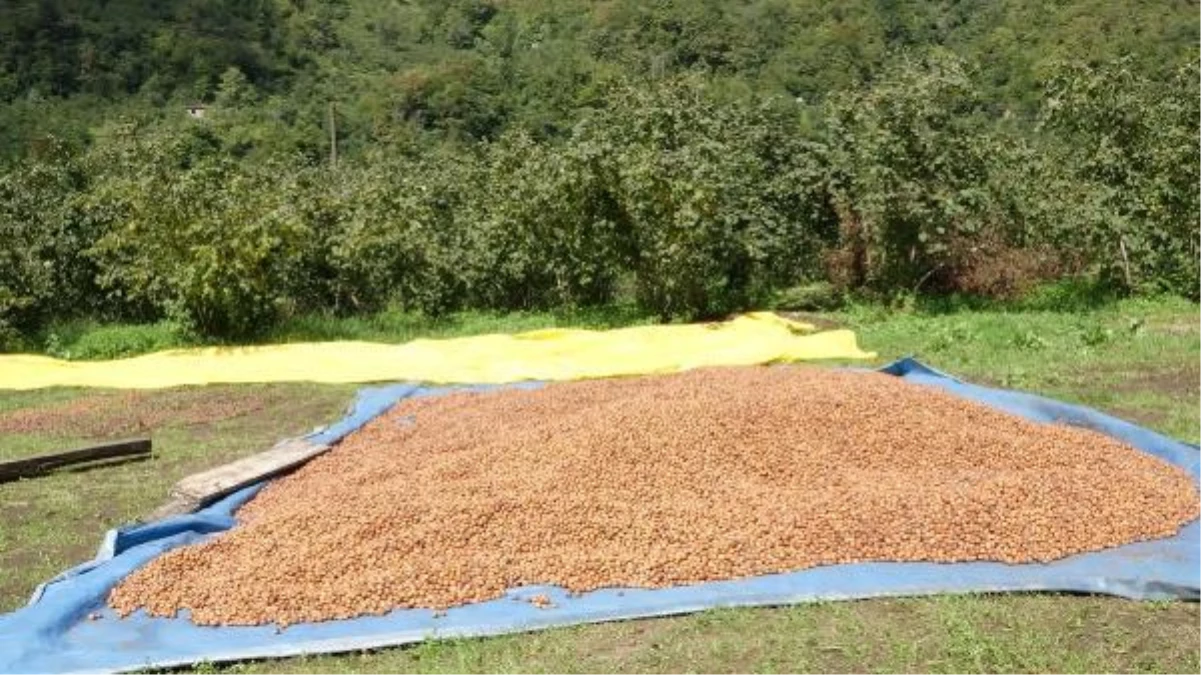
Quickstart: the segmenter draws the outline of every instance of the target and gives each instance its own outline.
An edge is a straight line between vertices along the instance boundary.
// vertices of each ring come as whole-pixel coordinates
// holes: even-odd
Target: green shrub
[[[26,160],[0,175],[0,342],[15,342],[18,335],[30,333],[52,317],[73,315],[92,307],[96,294],[92,279],[94,269],[84,253],[94,237],[90,223],[78,207],[78,197],[86,187],[86,178],[75,156],[62,144],[50,142],[38,156]]]
[[[829,311],[841,308],[845,303],[844,295],[837,287],[826,281],[819,281],[783,289],[776,293],[771,304],[774,309],[801,311]]]
[[[608,157],[608,148],[586,142],[574,142],[559,146],[536,143],[525,133],[514,133],[489,146],[484,156],[486,190],[480,190],[467,214],[473,250],[468,263],[472,280],[469,301],[476,306],[510,309],[593,306],[611,301],[620,272],[628,267],[631,239],[630,224],[612,192],[613,169]]]
[[[440,314],[463,306],[466,297],[470,257],[473,249],[463,212],[474,190],[480,189],[477,178],[478,168],[469,155],[445,153],[413,160],[403,157],[393,158],[370,167],[349,179],[346,218],[329,252],[340,279],[355,308],[378,309],[392,302],[404,309]]]
[[[834,219],[825,196],[823,148],[798,136],[795,111],[764,100],[724,105],[709,96],[700,80],[685,78],[644,86],[625,85],[610,94],[607,107],[598,111],[560,144],[539,143],[519,131],[470,150],[389,159],[354,175],[349,209],[331,249],[343,288],[352,288],[357,307],[378,308],[390,303],[435,314],[464,308],[515,309],[592,306],[613,301],[621,279],[632,272],[636,302],[664,318],[712,316],[764,303],[774,288],[818,275],[821,252],[833,242]]]
[[[722,104],[709,95],[699,78],[679,78],[644,87],[625,87],[611,96],[608,107],[585,122],[573,141],[598,148],[611,165],[612,195],[630,236],[624,247],[635,276],[637,302],[664,317],[712,317],[765,302],[774,287],[815,275],[822,250],[830,243],[834,221],[824,196],[824,155],[820,146],[805,141],[798,132],[796,110],[780,108],[778,102],[753,100]]]
[[[840,216],[841,282],[848,287],[867,286],[894,291],[915,291],[955,261],[954,251],[965,241],[977,238],[995,225],[993,197],[989,189],[990,163],[999,149],[979,127],[981,100],[966,65],[947,53],[934,52],[910,58],[886,70],[870,87],[833,96],[827,107],[831,169],[831,192]]]
[[[110,215],[107,227],[91,252],[100,267],[100,282],[107,291],[134,304],[144,304],[202,335],[236,338],[256,335],[266,330],[289,309],[293,299],[289,286],[312,233],[293,202],[297,194],[296,173],[285,163],[242,166],[225,157],[204,157],[182,167],[169,160],[179,152],[174,140],[157,140],[135,151],[145,159],[134,172],[119,172],[103,177],[90,196],[91,205]]]
[[[85,321],[52,325],[42,337],[42,350],[49,355],[66,359],[93,359],[102,360],[122,358],[180,346],[189,343],[189,336],[177,326],[168,322],[160,322],[152,324],[124,324],[100,325],[92,321]]]
[[[1201,288],[1201,233],[1196,225],[1201,218],[1197,185],[1201,182],[1201,158],[1197,141],[1201,102],[1197,53],[1193,50],[1168,81],[1153,80],[1137,73],[1128,58],[1095,65],[1059,63],[1048,83],[1048,93],[1042,113],[1042,125],[1053,134],[1056,164],[1066,172],[1058,199],[1060,224],[1045,228],[1065,248],[1085,251],[1110,284],[1136,293],[1168,291],[1196,299]]]

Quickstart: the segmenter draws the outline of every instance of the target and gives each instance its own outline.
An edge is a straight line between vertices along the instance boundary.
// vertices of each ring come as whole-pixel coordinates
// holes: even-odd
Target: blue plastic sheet
[[[295,625],[279,632],[273,627],[198,627],[182,615],[174,619],[151,618],[140,612],[122,620],[105,607],[105,594],[121,579],[162,552],[216,534],[234,525],[233,512],[252,497],[262,486],[251,486],[197,513],[109,532],[96,559],[62,574],[39,588],[27,607],[0,618],[0,672],[108,671],[353,650],[411,643],[431,638],[493,635],[576,624],[686,613],[716,607],[781,605],[808,601],[966,592],[1061,591],[1108,594],[1136,599],[1197,599],[1201,585],[1201,528],[1195,520],[1173,537],[1075,556],[1048,564],[957,563],[861,563],[815,568],[797,572],[663,589],[607,589],[572,597],[556,587],[528,586],[510,591],[507,598],[454,608],[439,616],[428,610],[398,610],[383,616]],[[930,385],[1036,421],[1068,423],[1100,431],[1182,467],[1199,483],[1198,449],[1096,411],[1027,394],[969,385],[906,358],[882,370],[919,384]],[[424,388],[413,384],[363,389],[347,417],[312,438],[325,442],[335,442],[404,398],[494,387]],[[529,603],[512,601],[541,593],[552,599],[554,607],[540,610]]]

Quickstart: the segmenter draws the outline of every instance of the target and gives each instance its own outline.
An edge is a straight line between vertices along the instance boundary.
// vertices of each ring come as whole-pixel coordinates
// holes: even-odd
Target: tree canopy
[[[173,320],[190,330],[226,339],[250,336],[294,312],[367,312],[389,306],[434,313],[470,308],[507,310],[632,302],[665,318],[709,317],[772,303],[807,284],[882,297],[920,293],[1015,294],[1043,279],[1079,275],[1113,292],[1199,294],[1199,24],[1195,2],[823,0],[180,0],[12,0],[0,5],[0,346],[16,343],[58,320]],[[197,103],[206,106],[200,119],[185,112]]]
[[[12,0],[0,6],[0,130],[0,154],[11,158],[26,153],[31,140],[48,133],[86,143],[114,120],[179,119],[183,105],[197,100],[236,110],[261,127],[255,144],[317,156],[328,102],[336,102],[347,155],[381,144],[494,139],[514,127],[542,138],[563,136],[589,109],[602,105],[605,89],[622,77],[660,78],[697,70],[732,97],[752,92],[819,104],[831,94],[875,81],[906,50],[942,47],[974,65],[984,114],[1034,119],[1040,103],[1041,84],[1060,60],[1091,65],[1126,56],[1132,68],[1153,79],[1167,79],[1182,52],[1198,43],[1197,3],[1186,0],[1128,3],[1085,0],[1057,3],[1023,0],[918,1],[914,0],[655,0],[178,0]],[[221,95],[236,77],[243,92],[235,101]]]

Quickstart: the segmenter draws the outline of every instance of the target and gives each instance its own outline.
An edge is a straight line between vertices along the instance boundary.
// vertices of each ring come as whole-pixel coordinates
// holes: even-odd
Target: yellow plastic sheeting
[[[782,361],[873,358],[874,354],[860,350],[852,330],[816,331],[812,325],[790,321],[769,312],[746,314],[725,323],[647,326],[609,330],[547,329],[511,335],[497,334],[438,340],[423,339],[397,345],[361,342],[303,343],[250,347],[226,347],[171,350],[121,360],[72,362],[34,355],[0,355],[0,389],[24,390],[55,386],[102,387],[147,389],[199,384],[303,381],[333,383],[352,383],[382,381],[420,381],[438,383],[498,383],[528,380],[565,380],[676,371],[705,366],[758,364]]]

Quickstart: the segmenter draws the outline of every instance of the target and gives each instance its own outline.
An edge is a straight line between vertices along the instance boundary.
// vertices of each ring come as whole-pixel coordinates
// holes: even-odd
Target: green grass
[[[244,663],[215,670],[244,673],[309,672],[842,672],[1084,672],[1198,670],[1195,604],[1138,605],[1110,599],[1042,595],[1034,596],[966,596],[823,603],[776,608],[714,610],[676,618],[603,624],[484,639],[429,642],[411,648]]]
[[[855,308],[827,316],[857,331],[862,346],[877,351],[884,361],[911,354],[935,367],[978,383],[1029,391],[1105,409],[1121,416],[1192,442],[1200,440],[1197,409],[1201,347],[1201,312],[1196,304],[1181,299],[1165,298],[1153,300],[1123,300],[1071,313],[1039,309],[994,309],[954,312],[892,312],[876,307]]]
[[[1197,603],[1141,603],[1106,598],[1042,594],[919,598],[818,604],[772,609],[722,610],[675,618],[603,624],[484,639],[435,641],[412,647],[351,654],[197,667],[195,671],[270,672],[516,672],[837,671],[1198,672],[1200,616]],[[921,306],[905,312],[859,305],[816,318],[855,328],[864,347],[881,353],[878,364],[907,353],[968,380],[1033,391],[1088,404],[1186,440],[1199,439],[1201,315],[1196,304],[1174,300],[1043,300],[1005,307]],[[354,387],[271,385],[280,396],[258,413],[216,423],[155,429],[156,460],[80,473],[61,473],[0,488],[0,608],[16,608],[36,583],[91,555],[104,529],[148,513],[164,499],[167,487],[182,475],[256,451],[338,415]],[[397,341],[420,335],[456,335],[573,324],[570,316],[532,315],[460,315],[436,323],[402,315],[364,319],[351,330],[345,320],[298,325],[278,339],[328,339],[336,337]],[[93,393],[81,389],[0,393],[0,411],[44,408]],[[7,445],[26,444],[18,453],[65,439],[29,435],[0,437],[0,456]],[[644,320],[633,314],[580,316],[577,325],[608,326]],[[242,387],[210,387],[215,397]]]
[[[0,461],[10,460],[31,457],[36,455],[62,451],[85,446],[90,439],[71,435],[53,436],[38,434],[8,434],[0,446]]]

